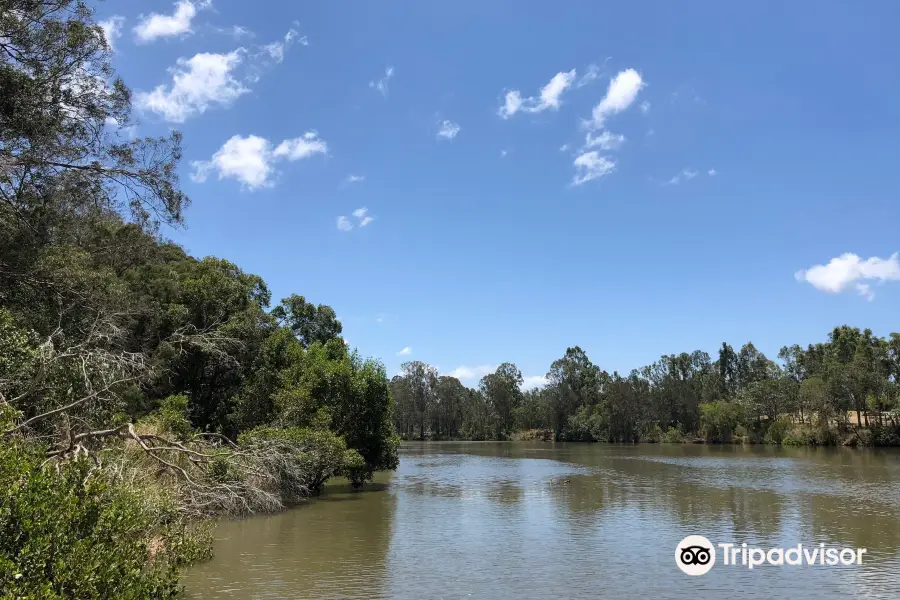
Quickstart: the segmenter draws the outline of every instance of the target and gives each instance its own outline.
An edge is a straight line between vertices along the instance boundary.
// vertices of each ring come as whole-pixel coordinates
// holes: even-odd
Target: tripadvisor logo
[[[692,576],[704,575],[713,567],[716,561],[715,550],[712,543],[707,538],[697,535],[690,535],[683,539],[676,548],[675,558],[677,566],[685,573]]]
[[[773,566],[822,565],[829,566],[862,564],[862,555],[868,551],[864,548],[827,548],[823,542],[817,546],[807,547],[801,544],[788,548],[774,548],[766,549],[750,547],[746,544],[722,543],[715,545],[706,538],[698,535],[689,535],[676,546],[675,561],[681,571],[692,576],[705,575],[716,563],[717,547],[724,566],[743,566],[749,569],[767,564]]]

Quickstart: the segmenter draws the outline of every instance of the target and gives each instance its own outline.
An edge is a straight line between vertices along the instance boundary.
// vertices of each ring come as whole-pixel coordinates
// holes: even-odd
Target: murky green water
[[[190,599],[396,598],[405,600],[475,598],[492,600],[566,598],[900,598],[900,452],[681,445],[612,446],[599,444],[481,443],[406,444],[398,471],[380,478],[374,490],[350,494],[343,488],[331,488],[325,497],[279,515],[220,524],[214,560],[191,571],[185,579]],[[834,545],[868,548],[861,566],[763,566],[751,570],[718,564],[706,575],[691,578],[678,570],[674,558],[675,545],[688,534],[704,535],[714,543],[735,542],[761,547]]]

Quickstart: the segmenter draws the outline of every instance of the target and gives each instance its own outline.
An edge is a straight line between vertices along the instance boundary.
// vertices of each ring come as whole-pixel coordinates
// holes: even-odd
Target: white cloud
[[[639,73],[632,68],[618,73],[610,82],[606,95],[593,109],[591,119],[584,124],[592,129],[602,129],[607,117],[626,110],[635,100],[638,93],[645,85]]]
[[[708,176],[713,177],[717,175],[717,171],[714,169],[709,169],[708,172]]]
[[[873,281],[881,283],[900,280],[900,254],[895,253],[886,259],[873,257],[863,260],[854,253],[845,253],[832,259],[827,265],[816,265],[808,269],[795,272],[795,278],[800,281],[806,281],[819,290],[829,293],[840,293],[853,284],[858,293],[871,300],[874,296],[871,286],[863,281]]]
[[[361,176],[353,174],[347,176],[347,178],[343,181],[343,185],[346,186],[355,183],[362,182],[365,180],[365,176]]]
[[[154,112],[171,122],[181,123],[190,117],[201,114],[213,105],[226,106],[250,90],[235,77],[235,71],[244,59],[244,49],[240,48],[227,54],[199,53],[189,59],[179,58],[175,66],[168,69],[173,78],[171,86],[159,85],[151,92],[138,92],[135,96],[136,105],[143,110]]]
[[[604,131],[595,136],[589,131],[586,135],[585,143],[582,150],[587,150],[593,148],[598,147],[602,150],[612,150],[617,148],[625,142],[625,136],[620,134],[613,134],[608,131]]]
[[[411,355],[412,351],[411,347],[407,346],[404,347],[404,348],[400,350],[397,354],[399,356],[406,356]]]
[[[346,216],[339,216],[337,219],[337,226],[338,230],[343,231],[349,231],[353,229],[353,225]]]
[[[698,172],[689,168],[686,168],[666,182],[664,185],[677,185],[684,181],[688,181],[692,179],[698,175]]]
[[[352,215],[359,220],[359,227],[361,228],[366,226],[375,220],[374,217],[367,215],[368,209],[365,207],[361,207],[353,211]],[[346,230],[352,229],[352,225],[348,220],[348,225],[350,225]]]
[[[254,32],[243,26],[235,25],[229,28],[217,28],[216,31],[233,36],[234,38],[239,39],[245,37],[253,37],[255,36]]]
[[[538,113],[548,109],[557,110],[561,104],[561,97],[566,90],[571,87],[576,77],[576,69],[566,72],[559,72],[541,89],[539,97],[522,98],[520,90],[512,90],[507,92],[504,99],[504,104],[497,112],[502,119],[507,119],[520,111],[531,113]]]
[[[507,155],[508,153],[505,149],[500,151],[500,156],[501,158],[505,158]]]
[[[570,148],[570,144],[566,143],[567,144],[563,144],[559,149],[559,151],[564,152],[568,151]]]
[[[211,1],[192,2],[188,0],[179,0],[175,5],[173,14],[167,15],[153,13],[148,16],[140,15],[139,22],[134,29],[135,36],[139,42],[150,42],[159,38],[191,33],[191,22],[199,10],[211,6]]]
[[[324,154],[327,150],[327,144],[313,132],[308,132],[302,137],[284,140],[274,150],[271,141],[259,136],[252,135],[245,137],[234,135],[215,153],[209,161],[195,161],[191,163],[195,170],[191,177],[196,182],[205,182],[211,172],[216,172],[219,179],[231,178],[239,181],[245,187],[251,191],[261,187],[270,187],[274,185],[275,163],[280,160],[296,161],[320,153]]]
[[[497,367],[496,365],[484,365],[472,367],[461,366],[447,374],[462,381],[470,381],[477,380],[484,376],[492,373],[496,371]]]
[[[278,63],[282,62],[284,58],[286,50],[296,42],[304,46],[309,45],[306,36],[298,38],[298,33],[295,29],[291,28],[285,35],[282,41],[277,41],[263,46],[263,50],[273,59]]]
[[[588,84],[597,79],[600,73],[600,68],[595,64],[590,64],[587,68],[586,72],[578,81],[575,88],[580,88]]]
[[[106,20],[99,21],[98,24],[102,29],[106,42],[111,50],[115,50],[115,43],[118,38],[121,37],[121,30],[125,20],[125,17],[121,16],[114,16]]]
[[[645,114],[649,113],[651,106],[651,105],[649,101],[645,101],[640,104],[640,109],[643,114]]]
[[[172,76],[171,84],[159,85],[150,92],[139,91],[135,95],[135,105],[142,110],[157,113],[167,121],[181,123],[191,117],[202,114],[212,106],[228,106],[238,98],[250,91],[248,85],[259,80],[261,68],[272,65],[266,62],[266,56],[279,62],[283,59],[284,53],[296,40],[305,45],[305,38],[297,38],[296,30],[292,29],[284,36],[284,41],[271,44],[251,53],[242,47],[227,53],[199,53],[190,58],[179,58],[174,66],[167,69]]]
[[[597,151],[591,151],[580,154],[574,161],[576,172],[571,185],[580,185],[587,182],[601,177],[613,171],[615,167],[615,162],[603,156],[600,156]]]
[[[521,386],[521,390],[528,390],[537,388],[542,387],[547,385],[548,381],[546,377],[541,375],[536,375],[534,376],[527,376],[523,377],[523,382]]]
[[[860,295],[862,295],[868,301],[872,301],[874,297],[874,293],[871,288],[870,284],[860,283],[856,283],[855,286]]]
[[[517,90],[512,90],[505,93],[504,105],[499,109],[498,113],[502,118],[506,119],[518,112],[522,105],[523,101],[520,92]]]
[[[370,81],[369,86],[371,88],[377,89],[381,93],[383,97],[387,98],[388,94],[388,84],[394,74],[394,66],[388,66],[385,70],[385,76],[376,81]]]
[[[451,140],[456,137],[460,130],[460,126],[455,122],[448,120],[444,120],[439,123],[439,130],[437,136],[440,138]]]
[[[273,153],[273,157],[278,158],[286,158],[290,161],[294,161],[309,157],[315,154],[323,154],[327,153],[327,143],[323,140],[319,139],[316,131],[307,132],[301,137],[283,140],[276,148]]]

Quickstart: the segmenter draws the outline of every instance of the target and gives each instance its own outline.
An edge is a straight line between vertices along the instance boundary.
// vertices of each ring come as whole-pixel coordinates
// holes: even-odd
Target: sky
[[[540,384],[552,361],[577,344],[603,369],[624,373],[671,353],[700,349],[714,355],[724,340],[736,347],[750,341],[773,359],[782,345],[823,341],[834,326],[847,324],[885,335],[897,329],[900,271],[898,136],[900,132],[899,4],[892,1],[545,3],[453,1],[336,2],[148,1],[99,3],[95,12],[114,48],[113,65],[133,91],[135,135],[163,135],[173,127],[184,133],[181,185],[192,201],[184,228],[163,231],[195,256],[221,256],[266,279],[275,302],[293,292],[335,308],[349,345],[383,361],[390,377],[408,360],[423,360],[471,385],[502,362],[515,362],[529,387]]]

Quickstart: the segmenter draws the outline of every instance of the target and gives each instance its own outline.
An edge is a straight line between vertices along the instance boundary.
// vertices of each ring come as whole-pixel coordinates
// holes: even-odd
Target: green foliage
[[[189,437],[192,432],[192,428],[189,419],[189,398],[184,395],[176,395],[174,396],[169,396],[161,401],[159,409],[154,413],[150,415],[149,420],[157,425],[160,431],[164,433],[171,433],[177,438],[183,439]]]
[[[317,492],[331,476],[346,475],[355,485],[361,485],[366,478],[366,462],[356,449],[348,449],[345,440],[340,436],[329,430],[297,427],[279,428],[262,426],[242,434],[239,438],[239,443],[251,448],[270,447],[281,449],[283,453],[282,463],[277,471],[281,480],[280,485],[281,490],[291,490],[302,488]]]
[[[662,437],[662,443],[685,443],[685,438],[684,433],[678,428],[670,427],[665,433]]]
[[[701,435],[707,442],[720,443],[728,443],[732,441],[737,427],[742,426],[744,418],[743,409],[740,405],[734,402],[722,401],[717,401],[701,405],[700,430]],[[746,437],[745,433],[740,437]]]
[[[782,444],[783,440],[794,430],[794,423],[788,418],[780,417],[768,425],[764,438],[765,443],[770,444]]]
[[[109,598],[141,600],[175,598],[178,592],[177,579],[179,570],[188,564],[207,557],[209,552],[208,539],[196,533],[168,506],[149,505],[139,492],[111,482],[87,460],[73,461],[63,465],[59,473],[41,468],[42,454],[13,445],[0,445],[0,586],[5,598],[17,598],[105,600]]]

